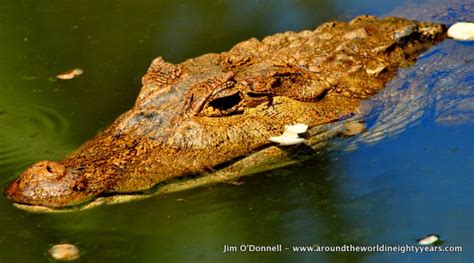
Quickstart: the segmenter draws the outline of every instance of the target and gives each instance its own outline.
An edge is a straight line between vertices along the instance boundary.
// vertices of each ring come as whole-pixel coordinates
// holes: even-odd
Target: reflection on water
[[[372,147],[360,142],[358,150],[347,152],[336,149],[299,165],[246,178],[243,185],[221,185],[163,196],[121,205],[102,207],[72,214],[31,214],[14,208],[4,197],[0,198],[0,226],[0,262],[43,262],[47,260],[46,251],[53,244],[64,242],[73,243],[81,249],[83,262],[147,262],[151,261],[252,262],[324,261],[331,262],[468,261],[474,257],[472,231],[472,192],[474,165],[473,121],[440,126],[434,121],[438,115],[458,109],[470,112],[459,100],[472,98],[472,76],[453,81],[454,76],[468,76],[469,63],[456,58],[461,71],[455,69],[446,76],[436,74],[428,89],[418,85],[409,85],[397,91],[405,91],[413,100],[395,99],[399,108],[391,115],[382,108],[375,117],[393,119],[418,107],[425,109],[422,116],[410,115],[419,122],[391,139],[384,138]],[[207,52],[221,52],[241,40],[284,31],[312,28],[329,19],[348,18],[362,13],[383,14],[396,8],[395,2],[390,5],[365,0],[337,1],[116,1],[67,0],[59,2],[6,0],[0,3],[0,57],[4,63],[0,63],[0,179],[3,186],[32,162],[45,159],[60,159],[98,131],[131,106],[140,88],[140,79],[153,57],[161,55],[174,63]],[[447,245],[464,245],[464,253],[399,254],[393,253],[246,253],[222,254],[223,245],[257,244],[262,245],[334,245],[415,244],[416,239],[432,232],[440,235]],[[76,67],[85,69],[80,78],[63,82],[53,80],[57,73]],[[441,48],[445,58],[454,50],[473,54],[471,45],[447,42]],[[404,9],[402,5],[394,14],[409,16],[421,11],[413,7]],[[416,80],[426,78],[409,70],[400,73]],[[440,57],[434,54],[425,58],[429,66]],[[381,132],[397,125],[390,121]],[[425,1],[415,1],[417,6]],[[461,12],[454,8],[450,12]]]

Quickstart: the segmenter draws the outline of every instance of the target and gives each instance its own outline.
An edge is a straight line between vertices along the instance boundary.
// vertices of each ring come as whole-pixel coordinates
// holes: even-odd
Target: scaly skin
[[[33,165],[5,189],[6,197],[16,203],[57,208],[79,205],[105,194],[140,192],[167,183],[175,184],[177,178],[200,174],[211,175],[208,180],[195,179],[193,183],[180,188],[180,182],[175,190],[216,182],[216,173],[225,181],[252,172],[245,170],[247,166],[254,167],[253,173],[275,163],[287,164],[291,162],[285,155],[287,151],[271,144],[267,138],[282,134],[285,124],[306,123],[312,131],[355,113],[361,101],[377,93],[396,73],[399,67],[413,65],[418,54],[445,38],[445,27],[439,24],[412,21],[399,18],[380,19],[368,16],[357,17],[349,23],[331,22],[322,25],[314,31],[288,32],[267,37],[261,41],[254,39],[239,43],[228,52],[217,54],[208,54],[174,65],[159,58],[155,59],[143,79],[143,87],[133,108],[121,116],[102,134],[87,142],[75,153],[60,162],[43,161]],[[317,143],[310,136],[317,136],[311,132],[306,145],[312,146]]]

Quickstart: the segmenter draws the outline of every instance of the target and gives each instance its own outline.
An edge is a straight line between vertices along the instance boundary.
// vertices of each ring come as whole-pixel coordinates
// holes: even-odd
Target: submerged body
[[[165,190],[168,184],[177,190],[218,181],[229,180],[246,174],[289,163],[288,149],[275,146],[268,138],[282,134],[285,125],[303,123],[310,127],[304,144],[313,148],[317,143],[314,139],[320,127],[355,114],[361,101],[377,93],[396,74],[398,67],[412,65],[420,53],[445,38],[446,28],[439,24],[420,22],[397,18],[379,18],[365,16],[356,18],[349,23],[331,22],[322,25],[314,31],[290,32],[273,35],[260,41],[253,39],[240,43],[227,52],[219,54],[207,54],[175,65],[158,58],[154,60],[143,80],[143,87],[133,108],[121,116],[103,133],[86,143],[75,153],[60,162],[43,161],[32,166],[6,188],[5,195],[15,203],[56,208],[80,205],[100,196],[144,191],[161,184]],[[185,186],[175,178],[204,175]]]

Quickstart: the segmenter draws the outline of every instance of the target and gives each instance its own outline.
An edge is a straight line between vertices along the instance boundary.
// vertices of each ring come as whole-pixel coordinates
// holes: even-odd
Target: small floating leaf
[[[308,128],[308,125],[300,123],[298,124],[290,125],[286,125],[285,128],[285,132],[287,131],[292,132],[298,134],[305,133]]]
[[[304,140],[303,138],[288,136],[282,135],[280,136],[274,137],[270,137],[269,140],[273,142],[278,143],[282,146],[287,146],[299,144],[303,142]]]
[[[285,125],[284,129],[285,129],[282,135],[273,137],[270,137],[269,140],[273,142],[278,143],[282,146],[287,146],[299,144],[303,142],[305,138],[300,138],[297,134],[305,133],[308,128],[308,125],[303,124],[299,124],[289,125]]]
[[[59,244],[55,245],[51,248],[48,251],[52,258],[56,260],[63,261],[71,261],[79,258],[79,253],[80,255],[79,249],[75,246],[71,244]]]
[[[427,236],[417,240],[417,243],[420,245],[432,245],[438,242],[440,237],[438,237],[440,236],[435,234],[431,234]]]
[[[474,39],[474,23],[470,22],[458,22],[460,23],[456,23],[449,28],[447,33],[449,37],[450,37],[456,40],[463,41],[473,41]]]
[[[83,74],[83,70],[78,68],[74,68],[76,69],[69,70],[65,72],[61,73],[56,76],[56,78],[63,80],[73,79],[74,78],[78,76]]]

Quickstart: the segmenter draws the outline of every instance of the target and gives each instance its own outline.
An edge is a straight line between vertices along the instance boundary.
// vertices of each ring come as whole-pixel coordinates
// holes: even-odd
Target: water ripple
[[[367,108],[365,119],[373,123],[366,132],[353,141],[349,148],[354,149],[361,144],[371,144],[376,143],[385,138],[394,137],[410,127],[416,125],[425,118],[433,120],[438,124],[451,124],[460,125],[467,123],[474,122],[474,90],[472,76],[474,69],[472,47],[453,41],[447,40],[433,49],[437,52],[431,52],[431,55],[422,57],[413,67],[400,69],[398,76],[388,84],[385,89],[371,99],[363,102],[362,107]]]
[[[1,114],[0,119],[0,168],[3,172],[17,169],[42,158],[55,158],[59,157],[66,152],[69,147],[65,144],[70,124],[67,118],[60,112],[56,109],[46,106],[38,104],[25,102],[19,103],[13,103],[2,103],[0,110]]]

